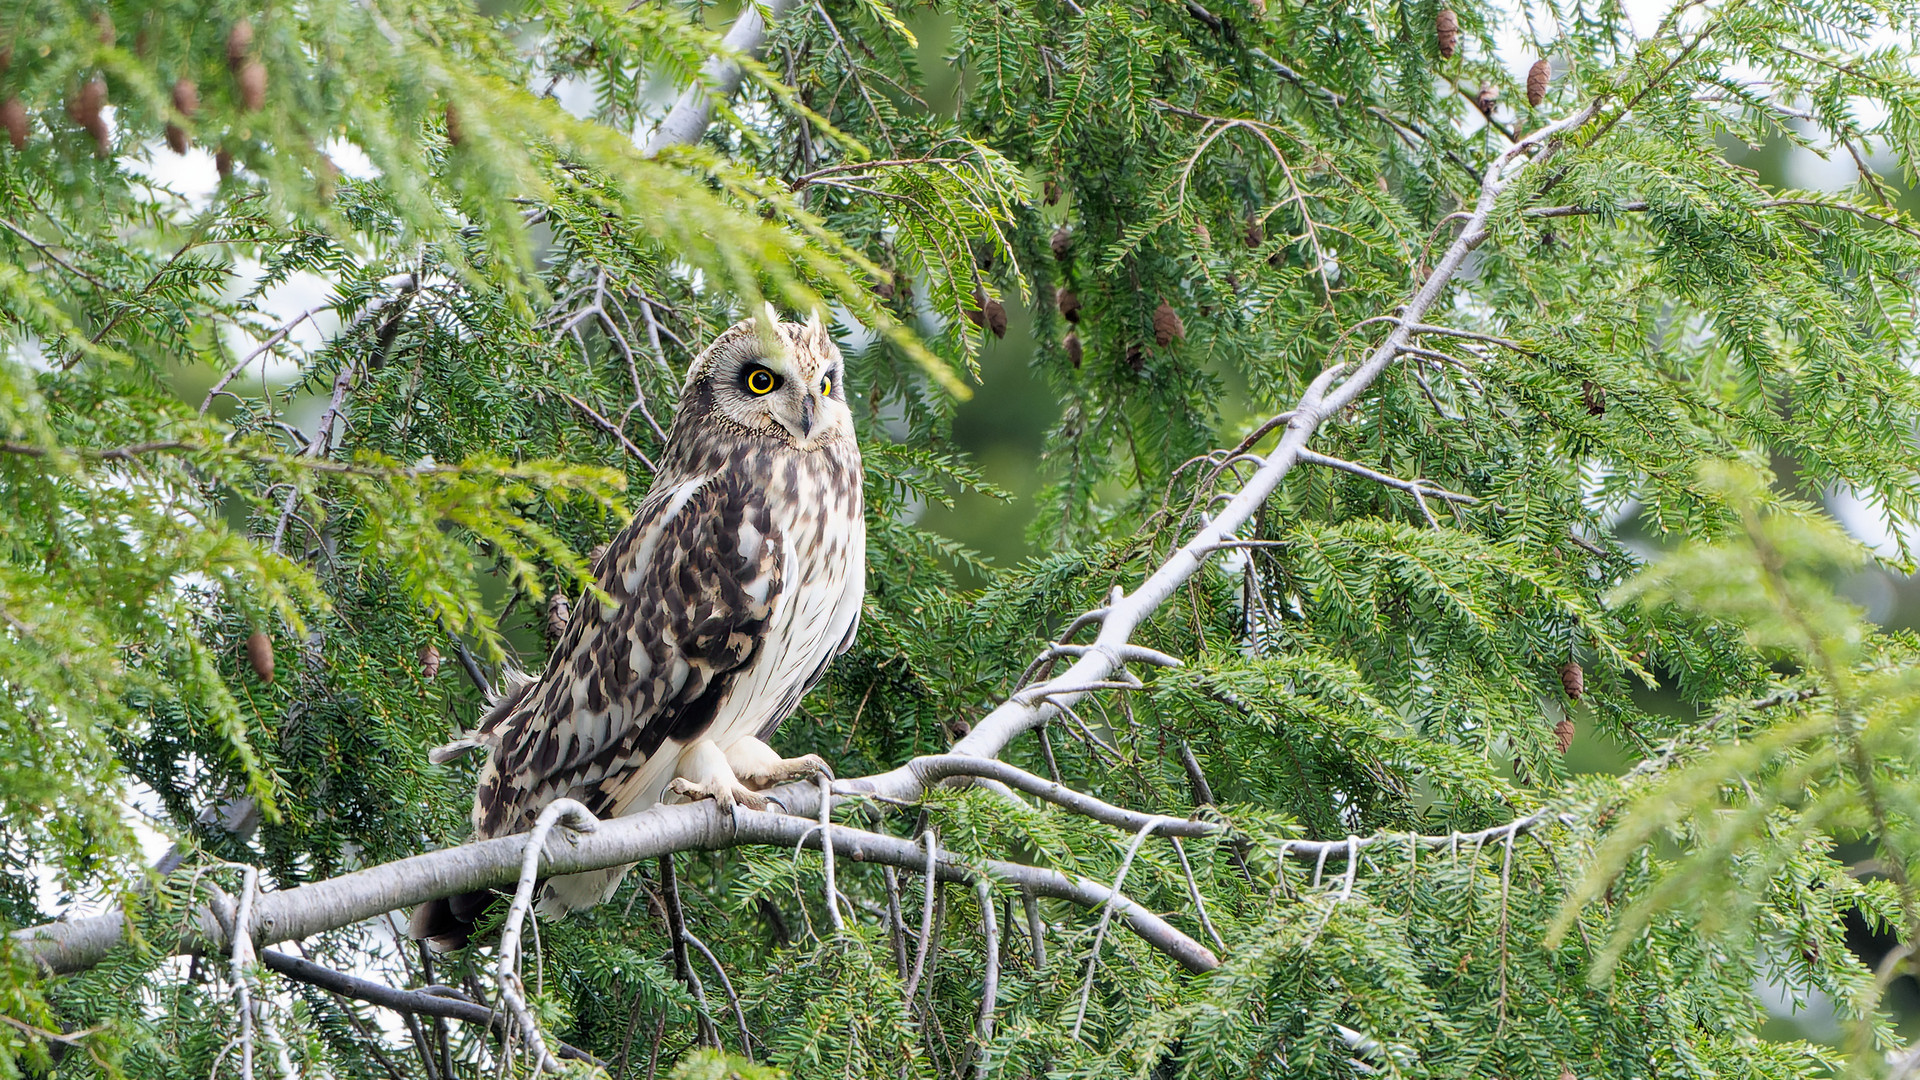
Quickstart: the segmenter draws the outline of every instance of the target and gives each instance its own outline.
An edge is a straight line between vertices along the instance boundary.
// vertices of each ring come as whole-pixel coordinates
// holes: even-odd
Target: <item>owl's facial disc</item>
[[[712,407],[740,427],[786,443],[799,450],[812,451],[840,439],[853,439],[854,432],[842,385],[843,360],[823,322],[817,316],[805,324],[785,322],[775,324],[771,335],[763,335],[758,324],[746,320],[723,333],[697,362],[688,385],[703,381],[710,386]]]
[[[841,365],[837,352],[827,356],[770,355],[754,357],[741,364],[734,378],[737,393],[766,417],[768,429],[783,431],[797,449],[812,450],[850,426],[845,406],[838,395]]]

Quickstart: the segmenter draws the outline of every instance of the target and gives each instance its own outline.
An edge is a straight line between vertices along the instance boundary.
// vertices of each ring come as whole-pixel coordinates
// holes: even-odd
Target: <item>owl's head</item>
[[[693,361],[682,396],[683,407],[699,404],[710,418],[716,416],[752,433],[782,440],[798,449],[812,450],[841,438],[853,439],[853,427],[842,384],[844,361],[817,309],[806,323],[774,322],[770,335],[754,320],[745,320],[724,331]]]

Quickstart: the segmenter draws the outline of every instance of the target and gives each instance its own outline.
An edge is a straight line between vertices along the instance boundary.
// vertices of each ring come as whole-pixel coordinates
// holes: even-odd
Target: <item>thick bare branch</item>
[[[300,939],[441,897],[517,883],[527,838],[519,835],[481,841],[420,855],[289,890],[259,894],[250,925],[257,945]],[[654,807],[640,814],[601,823],[594,832],[549,839],[539,866],[542,877],[575,874],[639,861],[674,851],[713,850],[748,845],[821,847],[817,819],[737,808],[731,819],[710,801],[696,803]],[[934,862],[936,879],[971,884],[981,874],[1091,909],[1110,904],[1135,932],[1192,972],[1208,971],[1219,964],[1213,953],[1140,904],[1091,879],[1000,860],[967,860],[943,852]],[[118,913],[49,924],[15,932],[14,943],[24,956],[52,975],[76,971],[95,965],[124,940],[124,915]],[[836,857],[918,870],[927,865],[926,849],[912,841],[835,825]],[[227,954],[227,934],[210,908],[189,911],[173,940],[148,938],[153,947],[179,952]]]
[[[647,157],[653,157],[672,146],[694,144],[702,138],[712,119],[715,100],[731,97],[739,89],[744,77],[743,69],[733,60],[717,55],[708,59],[696,81],[683,91],[644,149]],[[733,55],[756,53],[766,41],[769,19],[777,19],[796,6],[797,0],[768,0],[763,6],[752,2],[746,5],[723,39],[722,45]]]

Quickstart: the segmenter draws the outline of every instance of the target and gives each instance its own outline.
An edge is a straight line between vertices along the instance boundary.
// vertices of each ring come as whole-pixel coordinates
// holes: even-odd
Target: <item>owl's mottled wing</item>
[[[520,702],[479,735],[495,751],[479,779],[474,823],[483,837],[526,830],[543,806],[556,797],[574,797],[602,817],[620,813],[637,793],[632,786],[645,761],[666,746],[668,754],[708,729],[736,673],[751,664],[766,635],[768,620],[783,587],[782,541],[761,490],[742,470],[727,470],[654,491],[613,544],[599,566],[599,583],[617,602],[612,608],[584,600],[546,672]]]

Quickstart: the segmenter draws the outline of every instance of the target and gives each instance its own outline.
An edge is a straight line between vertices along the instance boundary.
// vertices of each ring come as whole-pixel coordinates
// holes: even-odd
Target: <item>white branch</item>
[[[542,1033],[525,1000],[523,983],[517,969],[519,958],[519,941],[526,919],[532,908],[534,887],[539,877],[541,858],[548,837],[555,824],[564,820],[567,826],[579,833],[589,833],[598,827],[598,821],[584,805],[572,799],[560,798],[546,806],[525,838],[516,889],[503,929],[498,949],[496,975],[502,999],[533,1051],[536,1077],[541,1071],[560,1072],[562,1067],[553,1057]]]
[[[981,1080],[986,1080],[990,1072],[989,1045],[994,1035],[994,1013],[997,1002],[999,974],[999,946],[992,889],[988,881],[983,879],[974,883],[981,912],[985,959],[981,1008],[977,1023],[978,1053],[976,1076]]]
[[[740,65],[725,57],[717,55],[710,58],[693,84],[684,90],[645,148],[645,156],[654,157],[669,147],[698,143],[711,123],[715,101],[730,98],[740,87],[745,75]],[[796,6],[797,0],[767,0],[764,6],[749,1],[724,37],[722,44],[733,55],[756,53],[765,42],[769,19],[777,19]]]

